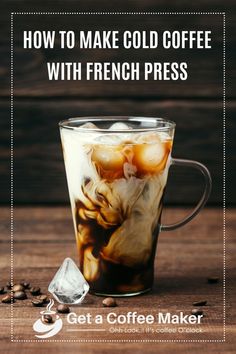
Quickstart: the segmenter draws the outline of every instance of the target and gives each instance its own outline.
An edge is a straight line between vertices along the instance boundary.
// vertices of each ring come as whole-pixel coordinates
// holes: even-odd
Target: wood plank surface
[[[223,63],[222,52],[223,32],[222,15],[159,15],[154,16],[142,15],[131,16],[125,15],[85,15],[81,16],[75,15],[14,15],[14,95],[22,97],[81,97],[124,97],[128,98],[139,97],[159,98],[174,97],[222,97]],[[212,31],[211,49],[203,51],[199,49],[171,49],[165,50],[160,47],[156,49],[132,49],[128,51],[122,47],[118,50],[114,49],[103,50],[95,49],[82,50],[77,47],[72,49],[62,50],[56,45],[54,50],[48,49],[23,49],[23,30],[45,30],[50,24],[50,30],[74,30],[77,34],[77,30],[96,30],[102,27],[104,31],[118,29],[122,34],[124,30],[136,31],[156,30],[161,33],[166,30],[208,30]],[[157,81],[153,80],[145,81],[142,76],[142,69],[140,81],[96,81],[92,80],[72,81],[48,81],[46,62],[81,62],[84,70],[85,62],[138,62],[142,65],[145,61],[156,62],[188,62],[188,81]],[[229,28],[227,40],[227,49],[230,54],[227,58],[227,65],[231,68],[230,79],[227,84],[228,90],[227,97],[236,97],[233,88],[233,80],[236,74],[233,64],[235,60],[235,40]],[[8,86],[9,68],[8,61],[4,60],[0,69],[4,73],[0,87],[0,96],[8,96],[9,92]],[[3,42],[0,48],[1,56],[7,58],[9,53],[8,36],[4,36],[4,32],[9,30],[9,26],[4,25],[2,34]],[[171,16],[171,21],[167,20]]]
[[[111,309],[102,308],[102,298],[88,295],[83,305],[71,307],[74,313],[81,314],[90,313],[94,316],[101,313],[105,319],[110,311],[123,315],[129,311],[137,311],[143,314],[161,312],[169,312],[176,314],[182,311],[187,314],[191,313],[192,302],[205,299],[209,302],[203,309],[205,315],[201,327],[204,331],[200,334],[186,333],[150,335],[142,333],[138,334],[110,333],[112,325],[104,324],[105,332],[91,332],[87,325],[80,325],[80,329],[89,329],[82,332],[70,332],[72,326],[66,322],[66,315],[61,315],[63,322],[63,330],[53,339],[58,340],[84,340],[89,342],[66,342],[40,343],[20,342],[10,343],[10,306],[0,303],[1,322],[0,327],[1,349],[3,353],[10,353],[16,349],[20,353],[30,352],[41,353],[46,351],[52,353],[74,352],[78,350],[88,353],[118,353],[122,350],[126,353],[154,353],[158,350],[164,353],[176,352],[180,353],[193,353],[201,351],[205,353],[233,353],[235,346],[235,311],[233,307],[235,303],[235,292],[232,287],[235,282],[235,256],[236,246],[232,236],[236,225],[236,216],[235,209],[228,209],[227,214],[227,231],[226,254],[227,258],[226,285],[226,342],[217,343],[213,341],[223,339],[223,233],[222,228],[223,214],[221,209],[207,208],[195,219],[188,225],[176,231],[160,234],[155,265],[155,280],[153,290],[144,296],[117,299],[118,307]],[[77,259],[71,217],[69,208],[59,207],[23,207],[15,208],[14,217],[14,283],[24,279],[28,280],[34,285],[39,285],[45,293],[50,281],[63,259],[68,256]],[[30,297],[23,301],[16,301],[13,308],[14,318],[13,324],[15,340],[35,340],[32,325],[39,316],[40,309],[32,307]],[[5,284],[9,277],[9,210],[1,207],[0,214],[1,227],[0,232],[0,252],[1,284]],[[171,209],[167,208],[163,216],[163,221],[168,222],[181,219],[189,211],[185,209]],[[128,342],[120,343],[90,343],[91,339],[116,340],[128,340],[142,339],[143,343]],[[183,343],[165,342],[155,342],[144,343],[148,339],[171,340],[178,339],[187,340]],[[206,280],[207,276],[218,276],[220,280],[218,284],[208,284]],[[214,342],[190,342],[192,340],[204,340]],[[131,325],[126,328],[138,328]]]
[[[70,208],[57,205],[63,203],[69,204],[67,188],[58,130],[58,121],[72,116],[115,115],[162,116],[176,121],[177,126],[173,156],[199,160],[207,165],[213,177],[213,189],[208,205],[221,207],[223,195],[223,176],[222,172],[223,156],[223,106],[222,102],[223,86],[223,15],[150,16],[134,15],[69,16],[52,16],[14,15],[14,203],[28,205],[14,208],[14,283],[26,279],[46,292],[50,281],[65,257],[77,258]],[[55,342],[36,342],[32,326],[40,316],[41,309],[32,307],[30,294],[27,300],[14,302],[12,322],[10,305],[0,303],[0,353],[39,354],[62,354],[66,353],[107,354],[179,353],[234,354],[236,349],[235,277],[236,271],[235,250],[236,209],[226,210],[226,290],[224,294],[223,212],[221,208],[210,207],[203,210],[191,223],[176,231],[162,233],[159,238],[155,263],[155,279],[152,291],[144,296],[117,299],[118,307],[111,309],[102,308],[102,298],[89,295],[81,306],[71,306],[71,310],[79,314],[102,314],[104,320],[108,312],[119,314],[135,311],[144,314],[163,312],[191,314],[194,301],[207,300],[201,327],[202,333],[129,334],[125,333],[111,333],[111,325],[105,323],[103,332],[93,332],[85,324],[78,327],[87,331],[72,332],[65,315],[60,315],[63,321],[63,330],[54,337]],[[85,2],[56,0],[40,1],[2,0],[0,4],[0,112],[0,143],[1,203],[9,203],[10,197],[9,187],[10,87],[10,12],[25,11],[70,11],[134,11],[209,12],[226,11],[226,150],[227,202],[236,205],[236,190],[232,186],[236,178],[235,161],[236,142],[234,138],[236,101],[234,84],[236,75],[235,64],[235,34],[236,2],[232,0],[215,0],[213,5],[210,1],[199,0],[197,4],[188,0],[170,1],[167,6],[166,0],[141,0],[125,1],[89,0]],[[127,51],[123,49],[106,51],[90,50],[81,52],[77,49],[70,51],[22,50],[22,29],[70,30],[103,29],[138,30],[177,30],[192,29],[213,30],[212,50],[202,52],[198,50],[176,50]],[[185,82],[124,82],[48,81],[45,68],[47,61],[119,61],[148,61],[189,61],[189,79]],[[174,208],[165,208],[162,219],[164,223],[175,222],[184,217],[201,194],[202,184],[201,176],[193,171],[177,169],[171,170],[164,204],[182,206]],[[10,279],[10,210],[6,207],[0,207],[0,287]],[[208,284],[206,280],[208,276],[219,276],[219,284]],[[224,309],[222,305],[226,294],[226,337],[224,342]],[[12,325],[14,341],[10,343]],[[93,342],[102,339],[108,342]],[[46,202],[55,206],[44,206]],[[130,325],[128,329],[139,327]]]
[[[129,15],[103,15],[79,16],[71,16],[69,22],[67,16],[14,15],[14,168],[15,202],[20,204],[49,203],[55,204],[68,202],[68,196],[57,125],[58,121],[67,117],[81,115],[125,115],[162,116],[175,120],[177,124],[174,151],[175,156],[200,160],[208,166],[213,178],[213,188],[209,204],[214,205],[221,205],[222,201],[223,127],[223,97],[222,15],[183,15],[149,16],[135,15],[130,19]],[[104,29],[118,28],[122,31],[127,28],[131,30],[160,29],[195,29],[212,30],[213,36],[212,40],[213,48],[208,51],[194,50],[147,51],[103,50],[61,50],[22,50],[22,32],[24,28],[42,29],[53,28],[57,30],[64,28],[78,30],[95,29],[100,26]],[[9,43],[10,33],[10,11],[98,11],[167,11],[165,1],[158,1],[158,7],[154,0],[142,1],[136,0],[129,4],[123,0],[110,5],[105,1],[86,1],[86,5],[75,1],[53,1],[37,3],[29,0],[23,1],[1,1],[0,22],[0,52],[1,56],[0,73],[0,108],[1,112],[0,133],[0,171],[2,175],[1,190],[1,203],[9,203],[9,147],[10,125],[9,121],[10,49]],[[189,60],[189,80],[185,82],[130,82],[84,82],[48,81],[45,68],[46,62],[54,60],[93,61],[97,60],[132,61],[164,61],[167,57],[177,61]],[[223,5],[221,1],[214,2],[214,11],[224,11],[227,6],[231,11],[226,13],[227,55],[227,66],[230,70],[227,80],[226,124],[227,132],[226,137],[227,147],[232,152],[227,161],[227,169],[235,164],[236,149],[234,136],[235,124],[235,90],[233,84],[235,77],[235,39],[233,27],[235,15],[235,2],[227,0]],[[192,171],[177,169],[171,170],[166,197],[166,204],[193,204],[200,196],[202,188],[200,176]],[[173,5],[171,11],[213,11],[212,6],[201,0],[197,7],[185,0]],[[236,204],[236,191],[234,187],[228,197],[231,204]],[[232,181],[236,178],[234,169],[232,171]]]
[[[153,97],[157,98],[164,97],[222,97],[222,74],[223,66],[222,49],[223,34],[222,15],[189,15],[135,15],[131,17],[127,15],[44,15],[14,15],[14,96],[52,97],[56,96],[95,97]],[[149,29],[163,31],[167,29],[172,30],[212,30],[212,50],[204,50],[204,56],[201,50],[178,50],[172,49],[165,51],[160,48],[156,50],[115,50],[81,50],[77,48],[70,50],[43,50],[22,50],[22,31],[26,29],[45,30],[50,25],[51,30],[67,29],[72,30],[95,30],[101,27],[105,30],[118,29],[122,32],[126,29],[133,31],[139,29],[140,31]],[[97,82],[93,81],[69,82],[63,81],[51,82],[47,80],[46,61],[80,61],[84,63],[88,61],[138,61],[143,62],[148,59],[150,61],[178,61],[189,61],[189,78],[187,82],[157,82],[153,81],[147,82],[117,82]],[[9,49],[8,40],[10,36],[9,16],[11,11],[49,11],[48,4],[42,3],[36,7],[34,2],[30,1],[23,2],[17,1],[2,1],[3,7],[0,17],[1,23],[1,42],[0,51],[3,58],[0,69],[3,74],[1,78],[0,95],[8,97],[9,73],[10,69],[8,63]],[[227,65],[230,69],[230,75],[227,85],[227,97],[235,97],[233,86],[235,75],[234,63],[235,59],[235,40],[232,27],[235,20],[235,3],[231,0],[226,1],[231,10],[227,15]],[[61,11],[62,7],[66,11],[115,11],[116,9],[105,1],[98,4],[94,1],[88,1],[85,6],[74,1],[70,1],[60,7],[60,2],[50,1],[52,11]],[[120,1],[118,11],[167,11],[164,1],[160,1],[157,8],[155,1],[151,0],[144,3],[135,0],[130,5],[125,2]],[[177,6],[173,6],[172,11],[196,11],[195,6],[186,1],[180,1]],[[214,12],[226,10],[220,1],[214,4]],[[204,4],[202,11],[209,11],[208,5],[202,1],[198,6],[198,12]]]
[[[171,119],[177,123],[173,153],[174,157],[193,159],[200,161],[208,167],[212,175],[213,187],[209,204],[221,204],[222,198],[223,135],[222,101],[167,100],[161,101],[150,100],[146,101],[134,100],[54,100],[42,101],[26,99],[26,100],[15,100],[14,107],[14,180],[15,190],[14,197],[15,203],[63,203],[68,202],[68,195],[58,125],[59,121],[68,117],[94,115],[118,115],[159,116]],[[203,181],[200,174],[192,169],[176,168],[170,169],[169,181],[166,196],[166,204],[193,204],[200,197],[203,186]],[[9,124],[8,118],[9,114],[9,104],[4,100],[0,100],[0,107],[3,118],[0,122],[1,160],[0,169],[2,177],[1,186],[1,201],[6,203],[9,199]],[[231,141],[230,151],[236,151],[235,141],[233,134],[235,127],[234,113],[236,105],[235,101],[229,102],[227,104],[227,145]],[[232,153],[227,159],[227,170],[235,164],[236,155]],[[236,203],[236,191],[234,187],[228,197],[231,203]],[[236,178],[236,171],[232,169],[232,180]]]

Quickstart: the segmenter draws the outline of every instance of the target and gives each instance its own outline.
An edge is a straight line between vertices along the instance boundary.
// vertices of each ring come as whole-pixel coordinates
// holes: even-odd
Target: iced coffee
[[[163,193],[166,185],[173,137],[163,130],[148,130],[141,131],[132,128],[132,124],[121,122],[107,124],[106,129],[100,129],[93,122],[80,125],[75,129],[61,128],[61,136],[74,224],[81,271],[88,282],[92,293],[115,295],[130,295],[145,292],[151,288],[153,280],[153,267],[161,214]]]

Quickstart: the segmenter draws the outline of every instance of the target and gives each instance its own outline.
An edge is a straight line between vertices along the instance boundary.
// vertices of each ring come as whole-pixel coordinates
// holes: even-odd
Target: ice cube
[[[149,133],[145,133],[137,134],[135,137],[135,142],[139,144],[145,143],[152,144],[160,142],[160,133],[153,133],[147,132]]]
[[[88,122],[80,126],[80,128],[87,129],[98,129],[98,128],[95,124],[91,122]]]
[[[133,128],[130,127],[126,124],[122,122],[117,122],[113,124],[109,127],[109,130],[128,130]]]
[[[122,141],[120,137],[112,133],[110,134],[103,134],[95,138],[95,142],[99,144],[114,145],[119,145],[121,142]]]
[[[77,266],[71,258],[66,258],[62,264],[49,285],[48,290],[54,297],[58,302],[68,304],[78,304],[82,302],[89,290],[89,286],[83,275]]]

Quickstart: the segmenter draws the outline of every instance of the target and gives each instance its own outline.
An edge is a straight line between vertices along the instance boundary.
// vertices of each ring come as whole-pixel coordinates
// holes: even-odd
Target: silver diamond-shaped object
[[[58,302],[66,304],[78,304],[82,302],[89,290],[89,285],[85,279],[83,275],[75,263],[71,258],[66,258],[62,264],[49,285],[48,290],[54,297]]]

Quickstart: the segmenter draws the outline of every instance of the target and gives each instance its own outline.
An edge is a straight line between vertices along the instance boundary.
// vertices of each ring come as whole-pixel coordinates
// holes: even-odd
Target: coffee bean
[[[43,321],[46,323],[52,323],[53,321],[53,319],[51,315],[44,315],[43,317]]]
[[[208,303],[207,302],[206,300],[201,300],[203,301],[193,302],[193,306],[204,306]]]
[[[117,306],[117,304],[115,300],[116,299],[111,298],[113,297],[107,297],[109,298],[105,298],[102,302],[104,307],[113,307]]]
[[[4,291],[4,287],[0,287],[0,294],[2,294],[6,291]]]
[[[62,313],[69,313],[70,311],[69,305],[68,307],[66,304],[59,304],[57,307],[57,312]]]
[[[198,316],[203,315],[203,311],[199,309],[194,309],[191,311],[192,315]]]
[[[23,291],[16,291],[16,293],[15,291],[13,295],[14,299],[16,299],[23,300],[27,298],[26,293]]]
[[[25,289],[29,289],[30,287],[30,283],[28,282],[22,282],[20,283]]]
[[[2,303],[11,303],[11,296],[12,295],[8,294],[1,299]]]
[[[207,282],[210,284],[214,284],[219,282],[219,278],[217,277],[208,277]]]
[[[30,293],[33,295],[40,295],[40,293],[41,289],[38,287],[31,287],[30,289]]]
[[[13,292],[22,291],[24,291],[25,288],[21,285],[19,284],[17,284],[13,286],[12,289]]]
[[[44,302],[42,303],[48,303],[49,301],[48,296],[43,294],[43,295],[38,296],[37,299],[38,299],[42,301]]]
[[[11,283],[10,281],[6,283],[7,290],[8,288],[10,290],[12,288]]]
[[[42,305],[44,304],[43,300],[37,298],[32,300],[32,305],[38,307],[44,306]]]

